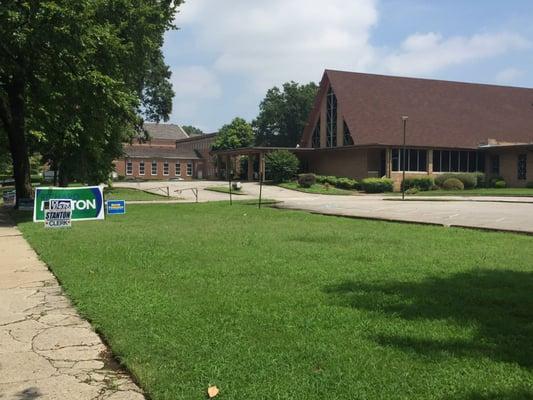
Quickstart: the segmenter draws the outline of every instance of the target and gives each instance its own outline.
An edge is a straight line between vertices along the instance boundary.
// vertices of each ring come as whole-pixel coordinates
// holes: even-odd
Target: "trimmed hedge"
[[[426,191],[430,190],[431,187],[435,185],[435,181],[433,177],[418,177],[416,178],[406,178],[402,183],[402,187],[404,187],[406,191],[412,188],[415,188],[421,191]]]
[[[463,190],[464,186],[463,182],[458,179],[454,177],[445,180],[442,185],[442,188],[446,190]]]
[[[496,186],[496,182],[501,181],[505,181],[503,177],[499,176],[493,176],[495,177],[491,177],[488,183],[488,187],[493,188],[497,187]]]
[[[529,188],[533,188],[533,181],[529,181],[528,183],[527,181],[526,187]]]
[[[316,182],[322,184],[327,184],[338,188],[352,190],[356,190],[360,188],[360,185],[358,181],[350,178],[331,176],[324,176],[316,175]]]
[[[353,179],[347,178],[338,178],[337,183],[337,187],[342,189],[355,190],[359,185],[357,181]]]
[[[481,172],[477,172],[473,173],[476,176],[477,182],[477,183],[476,187],[481,188],[487,188],[488,186],[488,179],[485,173]]]
[[[507,186],[506,182],[503,180],[499,180],[495,182],[494,187],[497,188],[506,188]]]
[[[386,178],[367,178],[362,180],[361,185],[363,190],[368,193],[378,193],[389,192],[393,191],[393,180]]]
[[[474,173],[445,173],[447,174],[438,175],[436,179],[435,178],[435,183],[439,186],[443,187],[444,182],[449,179],[453,178],[457,179],[463,183],[464,189],[473,189],[477,187],[478,183],[478,176]]]
[[[310,173],[305,173],[307,174],[300,174],[298,177],[298,184],[299,186],[304,188],[308,188],[315,184],[316,182],[316,177],[314,174]]]

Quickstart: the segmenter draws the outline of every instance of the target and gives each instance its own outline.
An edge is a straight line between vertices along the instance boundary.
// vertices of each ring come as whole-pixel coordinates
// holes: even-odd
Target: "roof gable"
[[[145,123],[144,126],[145,129],[148,133],[150,139],[166,140],[170,140],[175,141],[180,139],[184,139],[189,137],[185,131],[177,124],[171,124],[149,123]]]
[[[326,70],[321,83],[321,89],[302,139],[306,144],[317,117],[322,99],[329,85],[333,88],[343,117],[354,137],[355,145],[370,144],[398,145],[402,143],[402,128],[401,115],[408,115],[407,144],[415,146],[475,148],[490,138],[511,143],[533,143],[533,89],[398,77]]]

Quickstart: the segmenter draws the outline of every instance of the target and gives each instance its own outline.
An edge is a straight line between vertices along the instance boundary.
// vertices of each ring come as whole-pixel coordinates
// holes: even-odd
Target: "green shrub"
[[[347,178],[338,178],[337,181],[337,187],[342,189],[353,190],[357,189],[359,185],[357,181],[353,179]]]
[[[337,186],[338,178],[335,176],[325,176],[324,178],[324,182],[322,183],[327,183],[332,186]]]
[[[479,188],[484,188],[488,187],[488,182],[486,174],[481,172],[475,172],[474,174],[477,180],[477,184],[476,187]]]
[[[326,182],[325,179],[327,177],[320,175],[315,175],[316,183],[323,184]]]
[[[493,176],[495,177],[491,177],[489,181],[488,187],[493,188],[497,187],[496,186],[496,182],[501,181],[505,181],[503,177],[499,176]]]
[[[393,190],[393,183],[391,179],[385,178],[367,178],[362,180],[361,186],[364,191],[368,193],[378,193],[389,192]]]
[[[407,190],[413,188],[415,188],[421,191],[428,191],[435,183],[435,181],[433,177],[418,177],[416,178],[407,178],[403,181],[402,186],[403,187]]]
[[[316,182],[316,177],[314,174],[310,173],[305,173],[307,174],[300,174],[298,177],[298,182],[299,186],[304,188],[308,188],[315,184]]]
[[[529,181],[528,183],[527,181],[526,187],[529,188],[533,188],[533,181]]]
[[[419,191],[419,189],[415,187],[410,187],[412,188],[407,189],[405,193],[409,195],[417,194]]]
[[[454,177],[445,180],[442,185],[442,188],[446,190],[463,190],[464,186],[463,182],[458,179]]]
[[[499,189],[504,188],[508,187],[507,186],[506,182],[503,180],[499,180],[494,183],[494,187]]]
[[[360,183],[356,180],[350,178],[342,177],[330,176],[326,176],[316,175],[316,183],[323,184],[328,184],[328,185],[344,189],[353,190],[358,190],[360,187]]]
[[[478,180],[476,173],[448,173],[437,176],[435,182],[437,185],[442,187],[444,182],[450,178],[454,178],[459,180],[463,183],[464,189],[473,189],[477,186]]]
[[[291,180],[297,173],[299,166],[299,160],[295,155],[286,150],[277,150],[266,155],[266,173],[274,183],[279,183]]]
[[[439,186],[435,185],[432,185],[430,188],[431,191],[439,190],[440,189]]]

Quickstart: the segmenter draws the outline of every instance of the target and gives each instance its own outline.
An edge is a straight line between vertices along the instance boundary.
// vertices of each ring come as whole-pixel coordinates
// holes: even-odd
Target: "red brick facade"
[[[115,161],[115,170],[119,176],[132,179],[155,180],[177,179],[190,180],[196,177],[196,172],[198,160],[182,159],[166,159],[144,158],[128,158]],[[152,164],[155,163],[155,174],[152,173]],[[128,163],[132,167],[128,171]],[[144,162],[144,174],[142,167]]]

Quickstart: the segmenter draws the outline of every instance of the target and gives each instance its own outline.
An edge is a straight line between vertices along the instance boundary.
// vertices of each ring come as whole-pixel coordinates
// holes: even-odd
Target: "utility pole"
[[[402,202],[405,198],[405,183],[404,185],[405,180],[406,160],[406,126],[408,118],[408,116],[402,116],[403,126],[403,145],[402,154],[400,158],[400,162],[402,163],[402,181],[401,185],[402,193]]]

